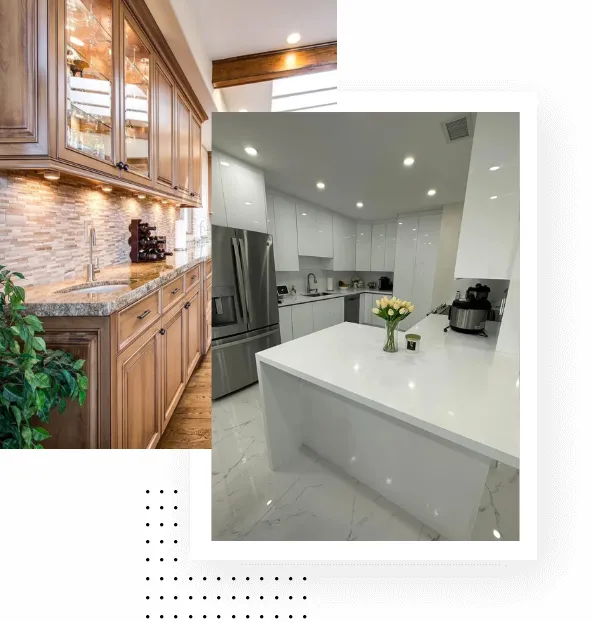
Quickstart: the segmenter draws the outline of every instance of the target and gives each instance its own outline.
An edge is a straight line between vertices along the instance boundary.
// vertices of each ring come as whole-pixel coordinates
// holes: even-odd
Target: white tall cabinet
[[[333,270],[337,271],[356,270],[356,222],[344,216],[333,214]]]
[[[332,213],[319,207],[304,202],[298,201],[296,204],[296,212],[298,236],[298,251],[299,255],[316,257],[329,258],[333,258],[333,218]]]
[[[396,245],[398,221],[392,221],[387,223],[386,230],[385,253],[384,270],[392,272],[394,270],[396,250]]]
[[[284,196],[268,190],[267,200],[268,229],[273,238],[274,258],[276,271],[299,271],[298,238],[296,215],[296,202]]]
[[[454,278],[499,279],[510,279],[514,259],[519,241],[519,114],[511,112],[485,112],[477,113],[460,233]]]
[[[371,263],[372,243],[372,226],[369,224],[357,222],[356,225],[356,243],[355,252],[356,262],[355,269],[359,271],[366,271],[370,270]]]
[[[385,270],[385,253],[386,231],[386,223],[378,223],[372,225],[371,246],[371,262],[370,267],[371,271],[381,271]]]
[[[220,225],[267,233],[268,229],[265,184],[263,172],[221,152],[212,153],[212,174],[213,210],[212,223]]]

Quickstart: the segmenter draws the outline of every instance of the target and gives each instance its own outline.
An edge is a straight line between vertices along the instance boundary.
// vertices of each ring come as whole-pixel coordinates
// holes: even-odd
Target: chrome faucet
[[[307,293],[311,293],[313,292],[313,288],[310,287],[310,276],[312,276],[315,284],[317,283],[317,279],[314,273],[309,273],[307,277]],[[318,288],[314,288],[315,293],[316,292],[318,291]]]
[[[100,272],[99,265],[99,260],[97,257],[96,266],[93,257],[93,247],[96,246],[96,233],[95,229],[92,225],[89,229],[89,262],[87,266],[87,282],[91,282],[95,280],[95,274]]]

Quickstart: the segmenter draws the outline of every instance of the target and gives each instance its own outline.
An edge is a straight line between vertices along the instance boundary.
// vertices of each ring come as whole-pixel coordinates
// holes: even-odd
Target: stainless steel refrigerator
[[[280,344],[279,318],[272,237],[264,233],[217,226],[212,226],[212,252],[213,272],[212,295],[212,398],[216,399],[257,381],[255,353]]]

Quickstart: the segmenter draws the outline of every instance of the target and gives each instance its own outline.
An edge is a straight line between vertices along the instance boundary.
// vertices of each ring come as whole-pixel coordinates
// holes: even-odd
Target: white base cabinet
[[[314,332],[313,317],[313,303],[304,303],[306,304],[292,305],[292,329],[293,339],[296,339],[305,336]]]
[[[281,339],[281,343],[285,343],[294,339],[293,335],[292,314],[292,307],[281,307],[278,309],[279,313],[280,331]]]
[[[323,301],[317,301],[312,303],[313,313],[313,326],[314,332],[316,332],[340,323],[344,321],[344,299],[340,297]]]

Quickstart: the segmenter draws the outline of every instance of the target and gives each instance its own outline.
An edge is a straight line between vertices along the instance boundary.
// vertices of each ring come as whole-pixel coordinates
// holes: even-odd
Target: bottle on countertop
[[[290,291],[291,296],[294,298],[298,297],[297,296],[297,293],[295,288],[294,285],[292,285]]]

